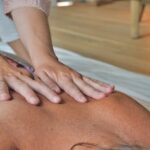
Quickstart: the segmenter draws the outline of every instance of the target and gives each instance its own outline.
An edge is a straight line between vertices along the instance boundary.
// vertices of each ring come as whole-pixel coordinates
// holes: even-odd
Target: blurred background
[[[87,0],[52,0],[49,22],[51,26],[53,45],[67,50],[76,52],[85,56],[89,57],[132,71],[140,73],[147,75],[150,75],[150,6],[149,4],[150,0]]]

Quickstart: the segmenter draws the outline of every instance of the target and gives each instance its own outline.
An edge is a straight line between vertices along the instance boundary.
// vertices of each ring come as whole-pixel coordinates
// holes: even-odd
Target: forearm
[[[30,56],[29,55],[26,49],[22,43],[20,39],[13,41],[8,43],[11,48],[13,49],[17,56],[28,62],[28,63],[32,65]]]
[[[35,8],[27,7],[22,8],[14,9],[16,10],[12,11],[12,15],[13,19],[16,24],[17,29],[20,35],[20,37],[31,58],[32,64],[35,66],[42,63],[48,59],[50,58],[55,61],[56,57],[54,53],[51,38],[48,22],[47,16],[40,10]]]

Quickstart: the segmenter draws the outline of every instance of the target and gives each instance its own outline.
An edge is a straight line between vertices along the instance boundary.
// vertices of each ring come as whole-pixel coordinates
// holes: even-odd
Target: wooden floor
[[[150,5],[146,7],[146,11],[145,11],[141,25],[141,38],[135,40],[131,39],[130,34],[130,2],[126,0],[122,1],[116,0],[110,4],[105,5],[98,7],[92,4],[77,4],[73,6],[69,7],[53,8],[51,11],[50,21],[52,33],[53,45],[70,50],[81,54],[90,57],[112,64],[129,70],[145,74],[150,76]]]

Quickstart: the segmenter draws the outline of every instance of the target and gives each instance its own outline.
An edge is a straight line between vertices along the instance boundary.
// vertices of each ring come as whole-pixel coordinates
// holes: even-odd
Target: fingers
[[[41,94],[47,98],[52,102],[55,103],[59,103],[61,100],[59,96],[52,90],[47,86],[41,82],[39,81],[32,80],[31,78],[24,76],[20,76],[19,78],[27,84],[33,89],[37,92]]]
[[[32,77],[32,76],[26,69],[22,68],[18,68],[19,72],[23,75],[27,75],[26,76]]]
[[[96,99],[100,99],[105,97],[106,95],[104,93],[97,90],[84,81],[80,78],[74,78],[73,80],[74,82],[80,89],[84,94],[92,98]]]
[[[9,100],[11,97],[9,93],[8,87],[6,82],[5,81],[1,75],[0,77],[0,101],[2,101]]]
[[[107,84],[97,80],[93,79],[91,79],[88,77],[83,76],[83,80],[88,84],[93,87],[99,91],[101,91],[107,94],[112,93],[114,90],[114,86]]]
[[[60,85],[63,90],[77,101],[83,103],[87,101],[86,97],[85,97],[77,87],[72,81],[73,80],[71,80],[67,78],[63,80]]]
[[[31,104],[35,104],[34,105],[38,104],[40,100],[39,99],[30,87],[25,83],[17,78],[18,77],[12,76],[5,76],[5,78],[9,86],[24,97],[25,97],[26,101]]]
[[[57,84],[44,72],[41,72],[39,75],[40,79],[51,89],[57,93],[60,93],[61,91]]]

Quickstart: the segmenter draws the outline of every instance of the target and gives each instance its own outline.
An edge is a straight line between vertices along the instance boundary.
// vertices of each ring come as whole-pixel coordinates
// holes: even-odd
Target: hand
[[[87,101],[86,95],[87,96],[88,96],[95,99],[99,99],[103,98],[114,91],[114,87],[107,84],[90,78],[85,76],[83,76],[72,69],[57,61],[45,61],[47,62],[41,65],[38,65],[38,67],[35,67],[35,75],[39,77],[41,81],[42,81],[51,89],[55,92],[58,93],[62,90],[61,89],[71,96],[77,101],[83,103]],[[50,98],[53,103],[53,97],[50,97]]]
[[[43,95],[48,98],[54,97],[52,98],[53,102],[55,102],[55,98],[57,102],[59,101],[59,97],[42,82],[33,80],[31,77],[31,76],[26,70],[19,68],[16,67],[15,63],[12,63],[12,61],[10,65],[10,62],[4,58],[0,56],[0,101],[11,100],[11,96],[9,91],[10,89],[10,88],[22,95],[26,100],[28,102],[31,104],[38,104],[40,101],[38,97],[35,93],[34,91],[35,91]]]

